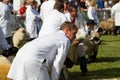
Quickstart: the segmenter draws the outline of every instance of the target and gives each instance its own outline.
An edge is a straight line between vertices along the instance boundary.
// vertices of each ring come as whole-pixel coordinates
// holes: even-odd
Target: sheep
[[[0,56],[0,80],[11,80],[7,78],[7,75],[11,65],[11,62],[5,57],[1,55]]]
[[[13,46],[18,48],[18,47],[24,43],[26,38],[27,37],[28,37],[26,32],[24,28],[20,28],[14,33],[13,38]]]
[[[97,54],[99,46],[99,45],[101,42],[100,38],[105,32],[105,30],[101,28],[99,28],[95,30],[90,34],[92,35],[88,36],[85,40],[84,38],[84,48],[86,52],[86,56],[87,54],[89,58],[88,57],[89,61],[88,59],[89,62],[97,60],[96,59]]]
[[[76,39],[78,39],[82,41],[83,41],[83,45],[85,50],[85,52],[87,55],[91,55],[93,52],[99,50],[97,49],[98,47],[97,46],[101,43],[100,39],[101,35],[105,33],[105,31],[101,28],[97,28],[99,29],[94,30],[89,37],[86,32],[82,29],[79,29],[76,35]],[[79,47],[81,43],[75,46],[73,45],[70,46],[67,57],[69,57],[70,60],[74,62],[76,62],[78,58],[78,47]],[[71,43],[74,44],[74,41]],[[80,54],[83,55],[85,54]]]
[[[81,48],[78,46],[83,46],[85,50],[86,53],[85,54],[81,54],[81,56],[86,55],[92,55],[93,52],[98,50],[98,44],[100,44],[100,40],[99,39],[104,32],[104,30],[100,28],[98,28],[98,29],[93,31],[91,35],[92,36],[88,36],[86,32],[85,33],[84,29],[78,29],[78,31],[76,35],[76,39],[80,39],[78,40],[83,41],[83,45],[80,44],[82,43],[75,45],[74,44],[75,41],[73,41],[68,51],[68,53],[65,61],[64,64],[65,65],[62,69],[60,77],[61,80],[65,80],[69,78],[67,77],[69,77],[67,68],[71,68],[73,65],[78,59],[78,53],[79,51],[77,50]]]
[[[109,19],[102,21],[99,23],[99,27],[101,27],[101,28],[106,30],[107,31],[111,31],[113,36],[113,32],[115,27],[115,20],[114,22],[113,18],[109,18]]]

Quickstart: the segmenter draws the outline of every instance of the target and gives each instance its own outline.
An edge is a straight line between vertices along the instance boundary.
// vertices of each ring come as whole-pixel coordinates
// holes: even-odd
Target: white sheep
[[[99,23],[99,27],[101,27],[101,28],[106,30],[107,31],[111,31],[113,36],[113,32],[115,27],[115,23],[113,18],[109,18],[109,19],[102,21]]]
[[[26,32],[24,28],[20,28],[14,33],[13,38],[13,43],[14,47],[18,47],[16,48],[20,47],[18,46],[24,43],[26,38]]]

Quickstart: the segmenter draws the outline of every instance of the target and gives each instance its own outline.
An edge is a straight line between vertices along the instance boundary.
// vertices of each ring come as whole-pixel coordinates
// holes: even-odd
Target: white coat
[[[14,80],[58,80],[60,72],[61,72],[61,68],[63,67],[63,64],[66,58],[67,52],[70,45],[70,40],[68,39],[63,31],[59,31],[50,35],[44,36],[37,38],[34,40],[30,42],[29,42],[22,47],[18,52],[16,56],[13,61],[12,65],[8,74],[8,77]],[[49,70],[51,70],[51,79],[49,79],[47,68]],[[44,65],[43,62],[46,58],[46,62]],[[45,66],[47,67],[42,67]],[[47,75],[44,75],[45,74]]]
[[[88,9],[87,14],[88,18],[94,20],[94,22],[97,24],[96,29],[98,27],[99,19],[97,13],[95,9],[95,7],[91,6],[89,6]]]
[[[78,27],[78,29],[84,29],[85,24],[81,14],[78,14],[78,16],[75,18],[75,23],[74,24]],[[81,57],[85,55],[85,51],[83,46],[84,46],[83,42],[82,42],[78,45],[78,47],[76,47],[77,53],[76,54],[74,54],[75,56],[74,58],[78,58],[78,56],[77,55],[79,55],[79,57]],[[67,19],[69,21],[71,22],[71,19],[70,19],[71,17],[70,17],[70,13],[66,13],[65,15],[66,15]],[[70,53],[70,56],[72,53]],[[76,32],[79,33],[79,32]],[[77,59],[75,60],[76,61]],[[68,55],[69,56],[69,54]],[[79,30],[78,30],[79,31]],[[73,48],[74,49],[74,48]],[[74,59],[73,60],[74,60]]]
[[[8,44],[6,39],[5,38],[4,34],[0,26],[0,49],[3,50],[10,48],[10,45]]]
[[[111,11],[111,15],[115,20],[115,26],[120,26],[120,2],[117,3],[112,7]]]
[[[6,38],[9,37],[13,36],[12,35],[12,29],[10,25],[10,13],[11,15],[9,8],[7,7],[9,6],[1,2],[0,3],[0,9],[1,7],[0,12],[0,25]]]
[[[55,1],[56,0],[51,0],[43,2],[40,8],[40,17],[44,22],[45,17],[48,15],[49,15],[50,12],[54,9]]]
[[[75,23],[74,24],[79,28],[84,28],[84,27],[86,23],[86,22],[83,17],[81,13],[79,11],[79,13],[75,19]],[[67,20],[71,22],[71,20],[70,13],[65,13],[65,15],[67,19]]]
[[[49,17],[48,15],[45,20],[44,19],[43,24],[39,33],[39,37],[45,35],[50,34],[54,32],[61,30],[60,29],[61,24],[63,24],[66,20],[67,22],[67,20],[64,14],[55,9],[53,10],[49,13]]]
[[[33,6],[28,5],[27,7],[26,14],[26,30],[30,37],[30,38],[34,38],[38,37],[38,32],[40,28],[40,18],[38,13],[35,8],[31,7]]]

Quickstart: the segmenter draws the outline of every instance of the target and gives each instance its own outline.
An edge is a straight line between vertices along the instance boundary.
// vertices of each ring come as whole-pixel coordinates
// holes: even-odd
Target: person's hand
[[[77,46],[81,41],[81,39],[74,39],[72,43],[73,46]]]

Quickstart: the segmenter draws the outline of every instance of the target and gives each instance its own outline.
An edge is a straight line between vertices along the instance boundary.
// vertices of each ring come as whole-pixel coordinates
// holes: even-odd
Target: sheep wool
[[[22,42],[24,42],[25,38],[25,36],[26,32],[24,28],[20,28],[14,33],[13,38],[13,43],[14,47],[17,47],[18,48],[20,44],[21,46]]]
[[[7,78],[7,75],[11,65],[10,61],[5,57],[1,55],[0,56],[0,80],[11,80]]]

